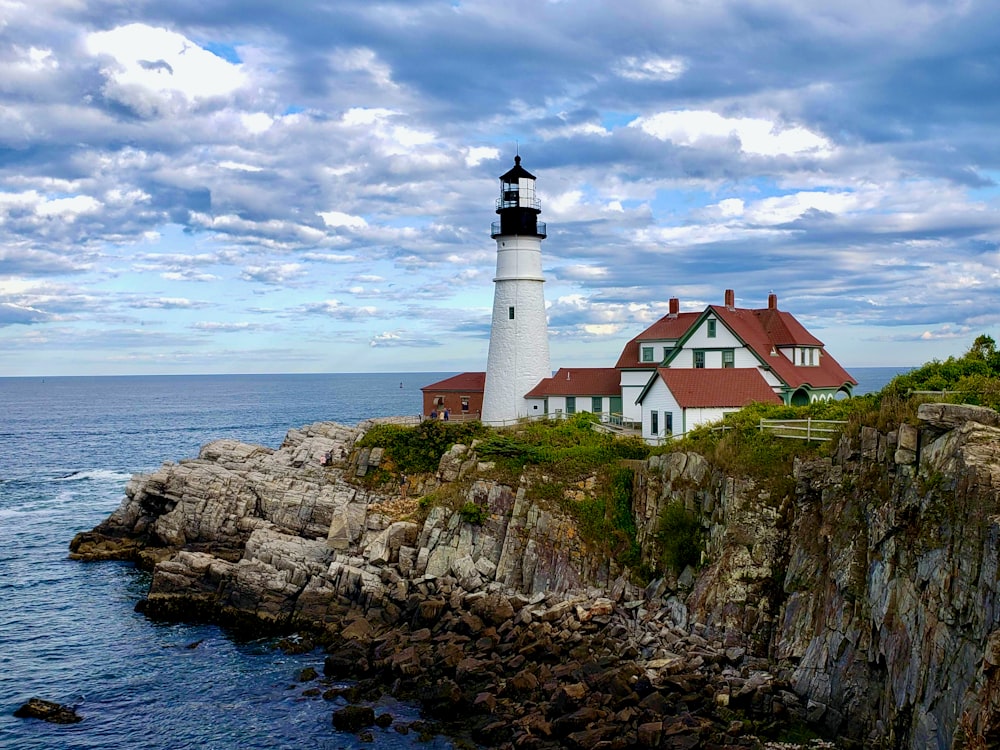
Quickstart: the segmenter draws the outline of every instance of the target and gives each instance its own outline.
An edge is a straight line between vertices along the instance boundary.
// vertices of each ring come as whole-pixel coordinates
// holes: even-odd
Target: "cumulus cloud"
[[[101,72],[105,81],[102,91],[107,98],[123,105],[143,117],[168,116],[204,100],[231,95],[246,83],[240,64],[231,63],[203,49],[182,34],[141,23],[134,23],[108,30],[90,33],[85,40],[85,48],[90,54],[105,60]]]
[[[423,361],[415,349],[447,340],[468,369],[479,369],[489,318],[497,251],[490,237],[499,178],[517,155],[535,176],[548,236],[542,246],[551,333],[567,345],[617,345],[663,314],[671,295],[691,310],[734,286],[749,304],[776,290],[785,306],[815,327],[865,333],[844,336],[839,358],[849,364],[886,349],[870,342],[893,340],[913,363],[958,349],[965,334],[1000,331],[1000,146],[994,137],[996,80],[979,53],[1000,43],[986,6],[887,4],[816,9],[785,2],[751,14],[720,3],[692,7],[644,1],[629,15],[598,4],[542,3],[527,26],[517,6],[409,4],[382,11],[304,0],[275,15],[262,6],[216,7],[193,16],[183,6],[131,7],[128,18],[91,4],[6,3],[2,23],[10,44],[0,59],[0,287],[4,345],[40,372],[64,367],[68,348],[126,368],[211,367],[212,336],[250,331],[248,320],[280,319],[285,345],[273,361],[312,361],[318,318],[335,356],[367,342],[376,350],[400,347],[390,366]],[[191,321],[201,305],[212,308],[212,321]]]
[[[832,145],[826,138],[801,126],[785,126],[774,120],[751,117],[729,117],[708,110],[683,110],[662,112],[637,118],[630,125],[662,141],[668,141],[680,146],[714,150],[727,147],[731,143],[744,153],[757,156],[800,156],[827,157],[831,155]]]

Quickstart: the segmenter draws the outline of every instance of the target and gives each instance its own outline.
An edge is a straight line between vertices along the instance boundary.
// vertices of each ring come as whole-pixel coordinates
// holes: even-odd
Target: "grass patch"
[[[598,469],[616,463],[621,459],[645,459],[650,453],[650,448],[640,438],[620,438],[594,430],[591,425],[596,417],[588,413],[580,413],[568,419],[529,421],[491,433],[477,446],[476,451],[481,458],[493,461],[500,467],[518,474],[528,465],[537,466],[554,481],[565,484],[582,479]]]

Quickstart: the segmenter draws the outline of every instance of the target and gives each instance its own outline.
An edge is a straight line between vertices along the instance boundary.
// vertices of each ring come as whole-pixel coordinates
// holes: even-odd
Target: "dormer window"
[[[641,349],[641,362],[654,362],[654,347],[650,346],[643,346]]]

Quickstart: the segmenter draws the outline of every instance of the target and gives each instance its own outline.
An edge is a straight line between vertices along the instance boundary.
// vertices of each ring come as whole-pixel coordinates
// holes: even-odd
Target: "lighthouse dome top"
[[[506,173],[499,178],[505,182],[512,182],[516,183],[518,179],[525,178],[535,180],[535,176],[530,173],[521,166],[521,157],[518,155],[515,156],[515,165]]]

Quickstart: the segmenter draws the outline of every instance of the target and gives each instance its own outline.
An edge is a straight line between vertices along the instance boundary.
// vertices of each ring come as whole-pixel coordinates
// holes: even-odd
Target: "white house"
[[[662,360],[654,367],[635,400],[641,419],[643,438],[654,442],[721,418],[726,411],[735,411],[753,400],[793,404],[850,396],[856,381],[824,350],[822,342],[807,331],[790,313],[778,310],[776,294],[769,295],[767,308],[757,309],[736,308],[734,290],[726,290],[724,306],[709,305],[704,311],[682,320],[672,299],[669,307],[672,312],[631,341],[619,359],[619,366],[626,363],[631,384],[645,368],[642,347],[663,339],[663,331],[673,332],[686,322],[686,330],[670,341]],[[622,379],[625,394],[625,368]]]
[[[529,404],[529,413],[536,415],[572,414],[584,411],[603,415],[622,414],[622,397],[619,383],[620,375],[616,368],[560,368],[553,377],[541,380],[525,397]]]

